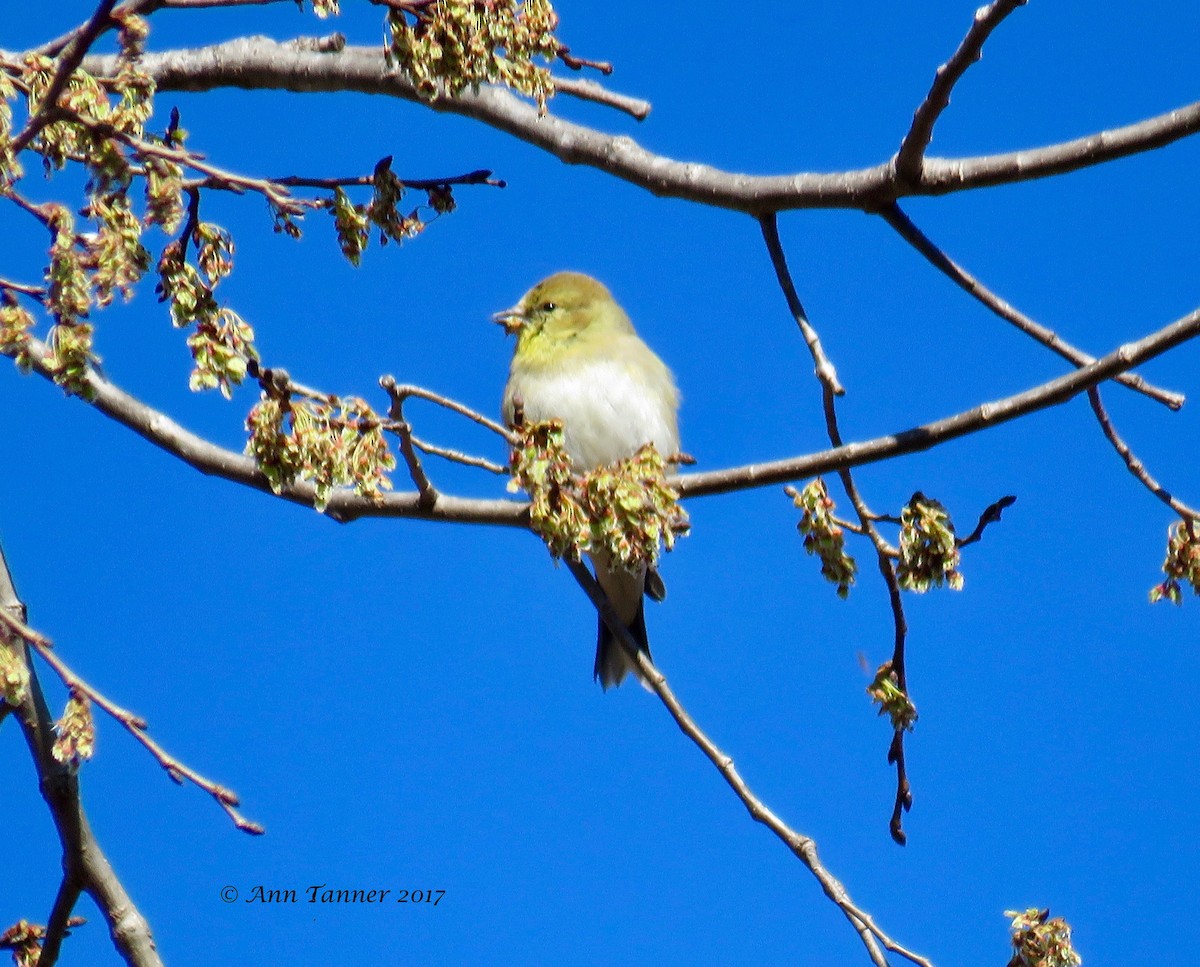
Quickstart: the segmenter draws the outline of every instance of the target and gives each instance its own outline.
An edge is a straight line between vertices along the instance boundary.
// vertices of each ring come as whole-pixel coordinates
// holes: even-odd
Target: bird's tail
[[[605,623],[602,617],[598,620],[598,634],[594,673],[595,678],[606,691],[608,687],[620,685],[627,674],[633,673],[643,686],[649,688],[639,668],[626,653],[625,649]],[[627,628],[641,651],[649,657],[650,653],[644,617],[644,604],[639,601],[635,618]]]

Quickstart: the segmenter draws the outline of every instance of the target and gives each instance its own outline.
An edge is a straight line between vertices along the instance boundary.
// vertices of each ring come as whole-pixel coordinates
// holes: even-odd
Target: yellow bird
[[[602,283],[581,273],[560,272],[538,283],[513,307],[492,317],[517,339],[501,407],[510,425],[519,400],[527,421],[562,420],[565,448],[576,469],[583,473],[633,455],[649,442],[666,458],[680,453],[677,413],[681,399],[669,369],[637,335],[629,318]],[[661,601],[664,591],[658,575],[644,567],[635,572],[611,566],[604,554],[592,554],[597,580],[641,649],[649,655],[642,601],[646,593]],[[594,673],[603,688],[620,684],[628,672],[640,673],[600,619]]]

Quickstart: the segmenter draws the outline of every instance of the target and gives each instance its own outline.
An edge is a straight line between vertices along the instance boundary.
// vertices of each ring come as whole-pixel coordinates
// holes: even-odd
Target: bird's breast
[[[680,451],[676,417],[677,395],[668,371],[648,372],[624,361],[607,359],[572,367],[570,372],[523,371],[514,367],[505,391],[504,413],[511,420],[514,401],[519,396],[523,403],[525,419],[533,423],[556,418],[564,423],[564,445],[575,466],[584,471],[628,457],[647,443],[653,443],[660,453],[668,457]]]

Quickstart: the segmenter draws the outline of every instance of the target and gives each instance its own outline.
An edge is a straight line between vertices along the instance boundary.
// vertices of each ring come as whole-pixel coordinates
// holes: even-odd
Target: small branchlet
[[[1165,580],[1150,590],[1149,597],[1151,602],[1166,600],[1182,605],[1182,581],[1191,586],[1193,594],[1200,595],[1200,539],[1195,522],[1190,519],[1176,521],[1169,529],[1166,556],[1162,569],[1166,576]]]
[[[63,715],[54,726],[57,734],[52,749],[52,754],[57,761],[68,764],[77,769],[81,762],[92,758],[95,750],[95,728],[89,700],[85,694],[78,689],[73,689]]]
[[[1023,911],[1005,911],[1004,915],[1011,920],[1012,945],[1014,953],[1007,967],[1077,967],[1082,963],[1082,959],[1072,946],[1070,925],[1062,918],[1049,919],[1049,909],[1039,910],[1035,908]]]
[[[890,660],[879,666],[872,682],[866,689],[873,703],[879,705],[879,715],[888,714],[895,732],[912,731],[918,716],[916,707],[907,694],[900,688],[898,678],[893,668],[893,664]]]
[[[518,426],[519,439],[511,453],[509,491],[525,490],[530,498],[531,525],[556,559],[567,557],[578,560],[583,553],[603,553],[612,564],[634,571],[656,564],[661,548],[672,550],[676,539],[690,528],[687,515],[678,504],[678,494],[666,484],[666,460],[649,444],[630,457],[578,477],[563,444],[562,421],[553,420]]]
[[[548,65],[556,59],[562,46],[553,34],[559,20],[549,0],[488,0],[482,3],[465,0],[389,0],[388,25],[391,37],[388,53],[412,79],[421,95],[430,100],[442,96],[454,97],[465,89],[477,90],[482,83],[500,83],[535,100],[541,113],[555,90]]]
[[[921,594],[944,584],[955,590],[962,590],[963,576],[958,570],[960,555],[951,518],[943,505],[917,491],[902,511],[898,562],[896,572],[901,588]]]
[[[835,505],[822,478],[816,478],[798,492],[794,487],[785,487],[785,493],[793,499],[795,507],[803,512],[797,528],[803,536],[803,545],[807,553],[820,557],[822,576],[835,585],[837,595],[844,599],[848,597],[857,573],[857,563],[845,550],[845,536],[843,528],[832,517]]]
[[[364,400],[354,397],[320,399],[294,398],[285,391],[281,393],[265,377],[263,395],[247,416],[246,425],[250,435],[245,451],[254,458],[276,494],[298,479],[312,482],[316,493],[315,508],[323,512],[335,487],[351,486],[360,495],[375,499],[393,486],[388,475],[395,467],[395,458],[387,446],[382,430],[383,422]]]

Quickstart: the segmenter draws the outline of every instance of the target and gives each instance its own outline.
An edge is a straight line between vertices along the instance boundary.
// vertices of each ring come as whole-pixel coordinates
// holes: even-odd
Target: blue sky
[[[267,836],[243,836],[199,790],[175,787],[119,726],[101,718],[97,757],[81,774],[91,822],[172,966],[220,963],[867,963],[857,938],[806,871],[743,808],[652,697],[633,687],[604,694],[590,681],[595,616],[569,575],[525,532],[370,520],[348,525],[193,471],[44,382],[0,366],[1,540],[33,622],[89,682],[150,719],[154,737],[196,769],[236,789]],[[1006,908],[1046,906],[1069,919],[1088,965],[1189,964],[1199,786],[1192,712],[1200,604],[1149,606],[1172,515],[1129,477],[1082,400],[856,475],[871,506],[895,513],[916,488],[942,500],[967,530],[983,507],[1007,493],[1019,500],[964,558],[965,591],[908,598],[910,683],[921,717],[907,747],[915,798],[904,849],[887,837],[894,776],[884,760],[890,734],[865,697],[866,674],[891,653],[891,612],[869,555],[849,601],[839,601],[802,548],[790,502],[778,487],[689,503],[694,530],[663,565],[671,595],[647,615],[655,657],[682,700],[776,813],[818,842],[823,860],[887,931],[941,965],[1007,962]],[[370,248],[358,270],[342,261],[326,217],[310,216],[302,242],[277,237],[255,198],[211,197],[203,214],[235,233],[238,265],[219,295],[255,327],[265,360],[313,386],[373,398],[384,371],[495,413],[511,348],[487,318],[551,270],[577,268],[603,278],[678,377],[684,444],[706,470],[824,448],[817,386],[752,219],[665,199],[545,155],[479,125],[382,98],[226,92],[162,95],[159,111],[178,105],[193,146],[231,169],[268,175],[365,173],[389,153],[399,174],[418,179],[490,167],[509,187],[459,189],[459,210],[402,247]],[[746,172],[829,171],[875,164],[892,155],[932,77],[970,24],[974,3],[755,6],[577,5],[563,0],[561,37],[578,52],[616,63],[610,86],[654,102],[646,123],[561,97],[552,108],[670,155]],[[907,203],[909,214],[947,251],[1013,304],[1098,356],[1196,308],[1199,143],[1192,141],[1063,178]],[[798,212],[779,221],[801,296],[846,387],[842,431],[851,440],[894,432],[1061,375],[1066,366],[960,293],[878,220],[853,212]],[[937,128],[933,154],[966,155],[1044,144],[1123,124],[1196,100],[1191,63],[1200,10],[1158,1],[1110,9],[1064,0],[1021,8],[996,33]],[[98,348],[111,379],[192,429],[238,450],[252,387],[226,401],[188,393],[185,343],[146,284],[131,304],[100,315]],[[14,722],[4,723],[0,748],[10,771],[0,922],[46,918],[58,883],[58,845]],[[157,14],[151,47],[342,30],[357,44],[380,37],[380,10],[363,6],[324,24],[287,6]],[[1118,426],[1155,473],[1186,500],[1200,501],[1194,401],[1177,414],[1111,385],[1104,394]],[[446,890],[439,905],[330,908],[221,902],[222,887],[302,890],[312,886]],[[18,50],[85,19],[89,3],[7,12],[0,46]],[[4,275],[36,282],[45,236],[3,206]],[[410,416],[422,436],[503,459],[495,440],[472,425],[414,405]],[[104,925],[86,900],[63,963],[115,963]],[[1141,370],[1156,383],[1197,395],[1200,349],[1191,344]],[[434,462],[434,483],[448,492],[503,497],[503,480]]]

